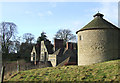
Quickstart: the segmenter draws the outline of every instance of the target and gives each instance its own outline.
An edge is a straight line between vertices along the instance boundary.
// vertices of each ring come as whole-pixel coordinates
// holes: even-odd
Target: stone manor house
[[[63,40],[59,39],[54,39],[54,44],[53,46],[49,40],[43,41],[40,42],[42,43],[38,45],[38,44],[33,47],[31,54],[31,61],[35,63],[33,64],[37,64],[39,62],[44,62],[42,63],[49,61],[50,61],[53,67],[57,66],[58,65],[62,65],[60,66],[70,64],[75,64],[73,65],[77,64],[77,45],[76,43],[68,42],[66,43],[66,47],[64,47],[64,43]]]
[[[57,39],[54,40],[54,45],[52,45],[50,41],[42,41],[40,45],[38,45],[34,46],[32,51],[31,54],[31,61],[41,61],[45,62],[46,61],[50,61],[52,65],[53,66],[69,64],[87,65],[88,65],[101,62],[117,59],[120,59],[120,28],[117,27],[103,18],[104,15],[98,12],[98,13],[93,16],[94,18],[94,19],[82,28],[75,33],[78,35],[78,39],[77,44],[75,43],[69,42],[66,44],[66,48],[63,48],[63,40]]]

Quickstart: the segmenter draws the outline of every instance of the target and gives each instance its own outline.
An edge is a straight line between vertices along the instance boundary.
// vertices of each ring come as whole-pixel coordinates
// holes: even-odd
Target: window
[[[47,53],[45,51],[45,61],[47,61]]]
[[[43,59],[43,55],[42,54],[41,59]]]
[[[35,60],[35,53],[33,53],[33,60]]]
[[[81,34],[80,36],[80,40],[83,40]]]

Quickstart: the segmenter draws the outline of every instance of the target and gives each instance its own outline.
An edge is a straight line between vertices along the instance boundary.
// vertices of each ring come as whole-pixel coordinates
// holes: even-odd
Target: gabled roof
[[[76,51],[77,53],[76,49],[69,49],[61,48],[59,49],[55,52],[54,53],[57,57],[58,58],[57,61],[58,59],[57,64],[61,64],[66,62],[66,58],[67,60],[67,62],[77,62],[77,55]],[[64,62],[63,63],[63,61],[64,61]]]
[[[44,43],[48,52],[48,54],[52,54],[53,52],[53,46],[49,40],[45,40],[47,41],[44,41]]]
[[[71,64],[72,62],[72,65],[75,64],[73,65],[77,64],[77,60],[76,59],[78,58],[71,56],[69,57],[65,59],[64,58],[64,62],[63,60],[60,64],[57,65],[59,66],[63,66],[67,64]]]
[[[64,66],[65,63],[69,63],[68,62],[70,58],[69,56],[68,58],[67,58],[59,64],[56,66]]]
[[[54,54],[58,56],[62,56],[63,55],[65,50],[67,50],[65,48],[61,48],[59,49],[52,54]]]
[[[46,44],[46,49],[47,47],[48,54],[52,54],[53,52],[53,45],[51,44],[47,45]]]
[[[40,45],[42,44],[35,44],[33,47],[31,52],[32,52],[34,48],[38,56],[40,53]]]
[[[76,51],[77,53],[76,49],[71,49],[61,48],[59,49],[52,54],[54,54],[58,56],[58,57],[67,56],[71,56],[76,55]]]
[[[42,44],[39,43],[38,45],[37,43],[35,47],[37,54],[40,54],[40,49],[41,49],[40,45]]]
[[[76,32],[77,33],[80,31],[92,29],[120,29],[114,25],[103,18],[104,15],[100,13],[98,13],[93,16],[95,18],[93,20],[83,27],[83,28]]]

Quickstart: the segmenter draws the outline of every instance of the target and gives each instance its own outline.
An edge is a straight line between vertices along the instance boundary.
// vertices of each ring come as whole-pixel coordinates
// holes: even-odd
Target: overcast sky
[[[36,36],[34,37],[37,39],[40,35],[42,31],[46,32],[46,35],[49,37],[47,38],[53,42],[53,38],[56,33],[59,29],[68,29],[72,30],[73,34],[77,35],[76,34],[76,31],[80,29],[93,19],[93,15],[97,13],[98,11],[104,15],[103,19],[104,18],[115,25],[118,26],[118,2],[1,2],[0,5],[1,9],[0,18],[0,22],[4,21],[8,22],[12,22],[16,24],[17,25],[18,35],[22,37],[23,34],[26,33],[31,33]]]

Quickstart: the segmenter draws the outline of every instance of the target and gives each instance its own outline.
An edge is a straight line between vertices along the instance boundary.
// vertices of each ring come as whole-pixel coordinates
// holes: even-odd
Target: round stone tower
[[[104,15],[100,13],[98,13],[94,15],[94,19],[89,23],[81,29],[75,33],[78,35],[78,65],[88,65],[100,62],[116,59],[118,59],[119,51],[120,51],[119,49],[119,45],[118,45],[120,29],[114,25],[104,19],[103,18]]]

